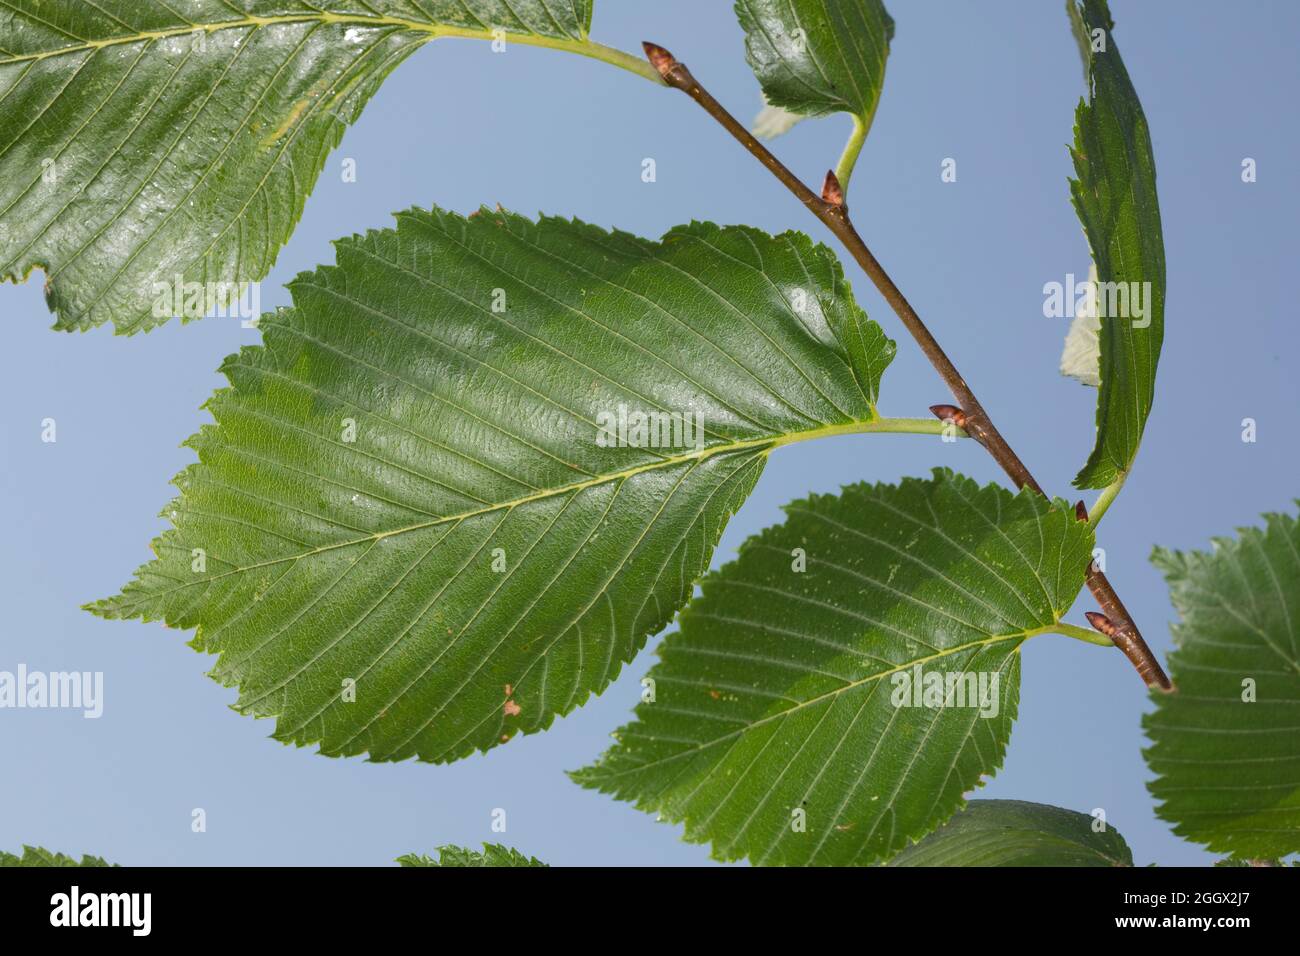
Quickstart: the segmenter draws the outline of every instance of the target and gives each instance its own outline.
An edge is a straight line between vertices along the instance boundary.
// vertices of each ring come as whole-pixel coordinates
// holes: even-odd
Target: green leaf
[[[545,863],[525,855],[514,849],[497,844],[485,843],[481,852],[451,845],[445,845],[437,848],[437,858],[418,854],[406,854],[396,859],[402,867],[547,867]]]
[[[21,856],[0,851],[0,868],[107,867],[111,865],[101,858],[85,854],[79,863],[75,858],[63,854],[49,851],[43,848],[24,845]]]
[[[845,0],[839,3],[827,3],[822,0],[736,0],[735,10],[746,36],[746,56],[762,87],[767,103],[804,116],[819,116],[846,111],[869,127],[881,94],[887,57],[895,26],[880,0]]]
[[[754,133],[765,138],[782,134],[802,118],[844,112],[853,116],[854,126],[834,173],[845,191],[870,126],[880,97],[894,24],[880,0],[845,0],[831,4],[823,0],[736,0],[735,9],[746,36],[746,56],[762,87],[765,105],[754,122]]]
[[[1289,864],[1279,858],[1264,858],[1252,860],[1231,857],[1214,861],[1213,866],[1226,868],[1271,867],[1284,867]],[[1290,866],[1300,866],[1300,861],[1295,861]]]
[[[1016,800],[974,800],[936,831],[890,860],[887,866],[928,867],[1128,867],[1134,865],[1130,849],[1119,832],[1109,827],[1101,832],[1094,831],[1095,819],[1090,815],[1053,806]]]
[[[1236,539],[1214,539],[1213,551],[1185,553],[1156,548],[1152,560],[1165,575],[1180,622],[1172,627],[1176,649],[1168,658],[1176,693],[1154,695],[1155,711],[1145,716],[1142,724],[1153,745],[1144,752],[1155,778],[1148,787],[1161,804],[1157,812],[1183,838],[1206,845],[1211,851],[1249,859],[1279,857],[1300,851],[1300,526],[1294,517],[1270,513],[1263,528],[1241,528]]]
[[[977,484],[941,468],[931,480],[907,479],[897,486],[856,484],[836,496],[820,495],[787,506],[788,520],[745,542],[736,561],[703,579],[703,594],[681,612],[681,629],[660,645],[661,660],[650,672],[655,699],[637,706],[637,721],[616,732],[617,743],[597,764],[574,773],[576,780],[674,822],[684,821],[686,840],[712,843],[715,858],[748,858],[757,864],[873,864],[934,829],[962,804],[962,794],[1000,766],[1018,704],[1019,648],[1028,636],[1051,630],[1080,590],[1093,541],[1090,529],[1062,502]]]
[[[592,0],[327,0],[313,4],[287,4],[281,0],[141,0],[88,3],[77,0],[6,0],[0,64],[0,280],[23,281],[34,267],[47,272],[46,295],[59,329],[85,329],[111,320],[123,334],[153,327],[174,314],[178,295],[186,317],[207,314],[238,294],[239,284],[265,277],[294,228],[328,154],[388,74],[418,47],[441,36],[489,38],[498,26],[507,42],[547,46],[600,58],[654,77],[648,64],[588,41]],[[174,290],[175,277],[202,287],[192,295]]]
[[[1077,108],[1072,154],[1077,178],[1070,181],[1072,202],[1083,225],[1099,275],[1100,356],[1096,443],[1088,461],[1073,481],[1078,488],[1102,488],[1124,477],[1133,463],[1154,398],[1156,370],[1164,334],[1165,261],[1153,155],[1146,119],[1113,37],[1113,24],[1105,0],[1085,0],[1072,11],[1079,17],[1088,43],[1090,92]]]
[[[689,596],[727,520],[751,490],[770,452],[779,445],[829,434],[876,430],[875,393],[895,347],[855,304],[835,256],[804,236],[698,223],[673,229],[658,243],[561,219],[530,220],[486,208],[468,219],[436,210],[401,213],[397,228],[337,242],[338,265],[300,276],[290,285],[295,306],[263,319],[265,346],[245,348],[222,366],[232,385],[206,404],[216,420],[189,441],[201,459],[175,479],[182,493],[165,512],[174,526],[153,544],[157,555],[118,596],[90,608],[103,616],[160,619],[177,628],[198,628],[193,647],[220,656],[212,676],[240,688],[239,711],[278,718],[276,738],[340,754],[447,761],[545,727],[606,685]],[[622,410],[684,427],[618,440],[602,431]]]

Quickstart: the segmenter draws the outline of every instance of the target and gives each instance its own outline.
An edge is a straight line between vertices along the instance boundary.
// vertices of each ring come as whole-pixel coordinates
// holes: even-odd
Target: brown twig
[[[890,305],[962,407],[937,406],[935,412],[940,418],[965,419],[961,427],[984,447],[1018,487],[1027,487],[1047,497],[1040,485],[993,424],[986,411],[942,348],[853,226],[840,184],[833,171],[827,173],[821,196],[816,195],[713,98],[694,78],[688,69],[662,47],[647,42],[642,44],[648,58],[667,84],[686,93],[729,132],[808,208],[845,246]],[[1102,609],[1113,643],[1125,654],[1147,685],[1167,690],[1173,687],[1104,573],[1091,561],[1086,575],[1088,586]]]

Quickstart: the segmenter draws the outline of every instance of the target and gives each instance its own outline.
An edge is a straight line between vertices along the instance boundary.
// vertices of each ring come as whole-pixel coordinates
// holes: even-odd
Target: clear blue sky
[[[679,829],[573,784],[561,772],[590,762],[634,705],[653,655],[645,651],[603,695],[542,734],[449,766],[332,760],[267,739],[272,727],[230,711],[235,694],[204,677],[212,661],[186,648],[187,635],[155,625],[99,621],[77,606],[113,592],[148,555],[172,476],[193,458],[178,444],[200,426],[221,358],[259,336],[234,320],[211,319],[127,339],[51,332],[37,277],[24,287],[0,286],[7,364],[0,382],[1,669],[104,671],[105,715],[95,722],[68,711],[0,711],[0,849],[28,842],[131,864],[381,864],[406,851],[500,839],[556,864],[687,864],[708,862],[707,847],[681,843]],[[1297,400],[1296,229],[1300,3],[1113,2],[1116,35],[1152,126],[1168,262],[1167,330],[1156,406],[1133,478],[1101,528],[1111,577],[1158,653],[1168,651],[1170,608],[1163,582],[1146,560],[1153,545],[1197,548],[1270,510],[1290,510],[1300,489],[1294,428]],[[1067,320],[1042,316],[1042,284],[1087,272],[1088,250],[1067,198],[1067,144],[1083,77],[1061,3],[894,1],[897,30],[883,100],[849,197],[861,230],[1046,487],[1063,495],[1092,444],[1094,393],[1055,371]],[[761,169],[684,97],[602,64],[551,51],[443,40],[419,50],[387,83],[333,155],[261,296],[264,309],[288,302],[284,281],[332,257],[330,239],[390,223],[389,212],[421,203],[467,212],[482,203],[567,215],[652,236],[692,217],[830,237]],[[1119,654],[1048,636],[1026,646],[1021,713],[1003,769],[982,793],[1106,811],[1143,863],[1200,864],[1210,856],[1172,836],[1146,793],[1139,716],[1149,705],[1138,679]],[[858,480],[891,480],[945,463],[983,481],[1002,478],[978,447],[907,436],[859,436],[796,446],[775,454],[754,495],[729,526],[715,560],[726,561],[745,537],[778,520],[782,502]],[[672,49],[734,111],[748,118],[760,104],[729,2],[597,0],[594,38],[629,50],[648,37]],[[910,416],[949,396],[880,298],[851,263],[846,269],[861,303],[901,345],[884,380],[882,412]],[[801,124],[775,147],[795,172],[815,182],[836,159],[850,123],[842,117]],[[58,443],[40,442],[41,420],[58,420]],[[1240,442],[1242,418],[1258,420],[1258,442]],[[490,813],[507,809],[508,833],[491,834]],[[1257,159],[1258,182],[1241,183],[1242,158]],[[957,183],[939,181],[944,157],[957,159]],[[341,183],[342,158],[357,160],[358,182]],[[657,183],[641,182],[642,158],[656,158]],[[207,811],[207,833],[190,832],[194,807]]]

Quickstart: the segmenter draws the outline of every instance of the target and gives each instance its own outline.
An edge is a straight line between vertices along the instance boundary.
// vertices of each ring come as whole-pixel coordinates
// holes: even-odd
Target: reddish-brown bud
[[[1075,512],[1077,520],[1081,522],[1085,522],[1089,521],[1089,517],[1084,501],[1080,500],[1075,504]]]
[[[675,57],[666,49],[648,41],[643,41],[642,45],[649,62],[661,75],[666,77],[669,70],[677,64]]]
[[[1112,638],[1116,635],[1117,629],[1113,622],[1104,613],[1089,611],[1084,613],[1091,625],[1098,631],[1104,635]]]
[[[821,192],[821,199],[831,205],[839,207],[844,206],[844,194],[840,183],[834,171],[828,169]]]
[[[930,411],[940,420],[946,422],[950,421],[958,427],[965,430],[967,423],[967,419],[963,410],[956,406],[945,404],[930,405]]]

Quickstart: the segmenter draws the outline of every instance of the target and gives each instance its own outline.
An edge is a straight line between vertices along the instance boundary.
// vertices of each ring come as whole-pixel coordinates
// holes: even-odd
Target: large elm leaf
[[[1109,826],[1098,832],[1093,816],[1053,806],[1016,800],[972,800],[939,829],[891,859],[887,866],[926,867],[1132,867],[1132,853],[1120,833]]]
[[[239,283],[264,278],[293,229],[328,154],[387,75],[419,46],[438,37],[490,37],[500,27],[506,40],[588,53],[592,0],[125,0],[7,0],[0,7],[0,279],[21,281],[35,268],[45,269],[47,298],[59,329],[85,329],[111,320],[120,332],[131,333],[166,321],[155,283],[196,282]],[[221,304],[220,292],[212,289],[198,315]]]
[[[689,596],[728,518],[747,496],[773,448],[836,431],[872,431],[879,378],[895,347],[856,305],[833,254],[803,236],[697,223],[673,229],[659,243],[552,217],[537,222],[486,208],[468,219],[436,210],[399,213],[398,227],[337,242],[337,263],[291,282],[294,306],[262,319],[265,346],[245,348],[222,366],[231,384],[206,405],[217,421],[189,440],[201,459],[175,479],[182,494],[165,511],[174,526],[153,545],[157,555],[119,595],[90,608],[107,617],[139,617],[197,630],[195,648],[220,655],[212,676],[240,688],[239,711],[278,718],[276,737],[333,753],[446,761],[547,725],[604,687]],[[697,429],[656,435],[658,448],[630,427],[623,445],[600,429],[618,414],[670,416]]]
[[[498,844],[485,843],[481,852],[452,845],[445,845],[437,848],[437,857],[421,854],[405,854],[396,861],[403,867],[545,867],[546,864],[515,849]]]
[[[854,484],[838,495],[819,495],[787,505],[788,519],[744,543],[736,560],[702,580],[703,593],[680,614],[681,628],[659,646],[660,661],[648,674],[655,698],[638,706],[636,721],[615,733],[617,743],[596,764],[573,774],[576,780],[675,822],[684,821],[686,840],[712,843],[715,858],[748,858],[756,864],[873,864],[928,833],[962,805],[962,794],[1000,766],[1018,704],[1019,648],[1028,636],[1052,630],[1079,592],[1092,545],[1092,532],[1061,502],[976,483],[941,469],[931,480],[906,479],[899,486]]]
[[[879,0],[736,0],[735,9],[746,38],[746,55],[769,104],[802,116],[820,116],[843,111],[852,115],[864,126],[869,126],[881,94],[889,45],[894,35],[894,23]]]
[[[1292,516],[1269,514],[1263,528],[1243,528],[1236,539],[1215,539],[1213,551],[1185,553],[1156,548],[1152,560],[1165,575],[1180,622],[1172,627],[1176,648],[1168,660],[1176,693],[1154,693],[1155,711],[1144,716],[1143,727],[1152,744],[1144,753],[1155,778],[1148,787],[1160,803],[1157,813],[1182,837],[1240,858],[1274,858],[1300,851],[1300,523]]]
[[[61,853],[49,851],[44,848],[24,845],[20,855],[0,851],[0,868],[26,868],[107,867],[111,865],[101,858],[85,854],[79,862],[76,858]]]
[[[1113,38],[1113,23],[1105,0],[1084,0],[1070,8],[1081,31],[1081,44],[1088,56],[1089,96],[1077,106],[1072,155],[1077,178],[1070,181],[1071,199],[1088,239],[1100,283],[1096,302],[1099,319],[1099,386],[1096,442],[1090,457],[1073,482],[1079,488],[1102,488],[1124,477],[1134,461],[1154,398],[1156,371],[1164,333],[1165,261],[1153,155],[1146,118]]]

